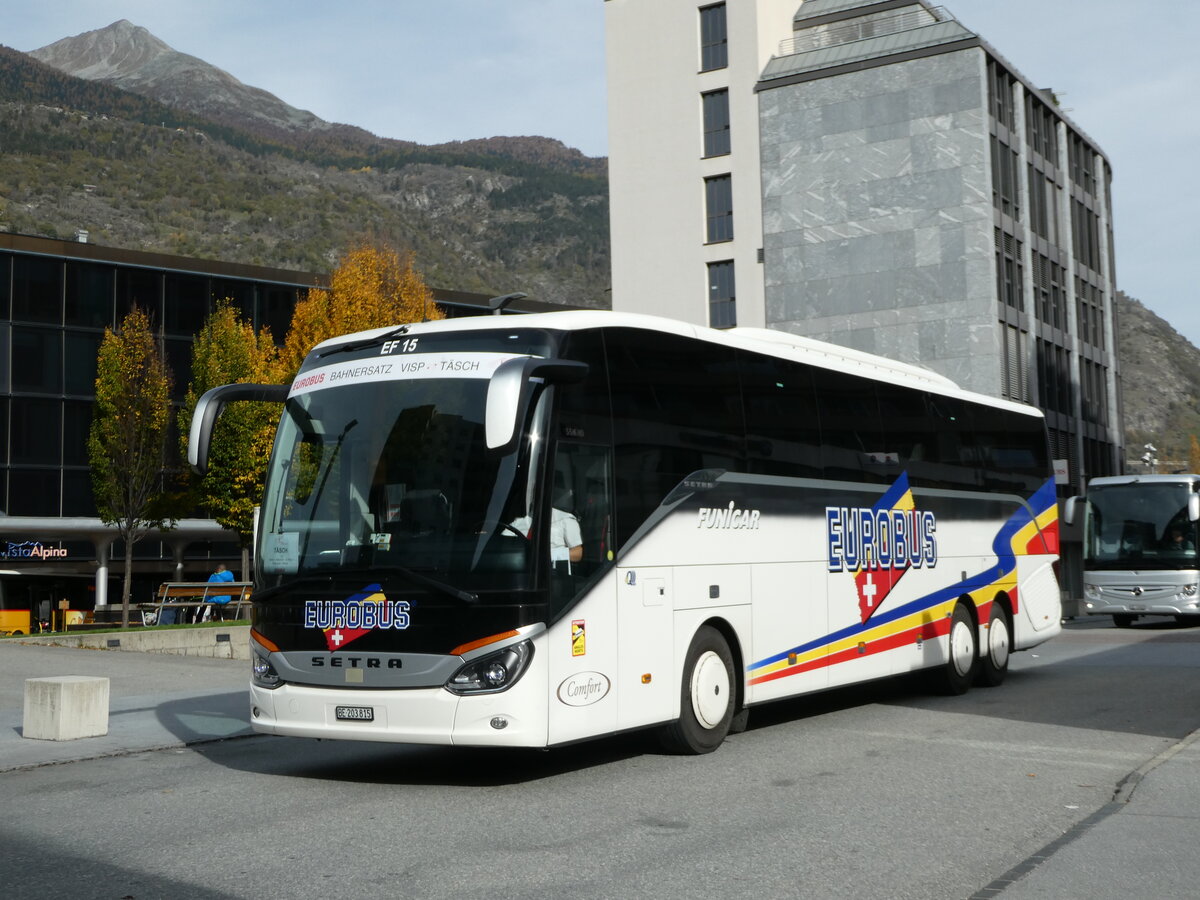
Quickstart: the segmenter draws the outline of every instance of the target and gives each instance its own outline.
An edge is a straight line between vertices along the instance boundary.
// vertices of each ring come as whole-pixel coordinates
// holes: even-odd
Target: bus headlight
[[[464,665],[446,682],[445,688],[451,692],[460,695],[502,692],[517,682],[528,666],[533,654],[532,642],[522,641],[483,656]]]
[[[1084,590],[1085,599],[1096,600],[1100,598],[1101,594],[1101,588],[1097,584],[1085,583]]]
[[[1198,588],[1197,584],[1194,583],[1183,586],[1181,593],[1183,596],[1190,597],[1196,596]]]
[[[252,647],[251,657],[252,667],[252,681],[254,685],[269,689],[275,689],[284,683],[267,657],[260,654],[256,647]]]

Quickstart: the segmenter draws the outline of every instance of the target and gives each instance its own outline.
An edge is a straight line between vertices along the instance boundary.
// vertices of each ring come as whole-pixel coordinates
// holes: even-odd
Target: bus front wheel
[[[1001,685],[1006,675],[1011,651],[1012,637],[1011,621],[1007,609],[997,601],[992,602],[987,632],[987,644],[980,660],[979,669],[976,679],[979,684],[990,687]]]
[[[1132,614],[1115,614],[1112,616],[1114,623],[1114,625],[1119,628],[1128,628],[1132,626],[1136,616]]]
[[[733,660],[728,644],[720,632],[710,626],[702,626],[694,637],[688,652],[682,674],[680,715],[677,721],[664,725],[660,732],[661,742],[669,752],[688,754],[703,754],[715,750],[727,736],[734,713],[735,697]]]

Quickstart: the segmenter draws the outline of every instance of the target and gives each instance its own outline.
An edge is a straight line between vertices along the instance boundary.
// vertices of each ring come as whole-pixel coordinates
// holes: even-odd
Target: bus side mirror
[[[486,444],[488,449],[507,452],[517,440],[520,425],[524,420],[533,391],[533,378],[548,384],[576,383],[583,380],[590,369],[586,363],[568,360],[520,357],[503,362],[491,376],[487,393],[485,415]]]
[[[1077,504],[1084,502],[1085,498],[1080,496],[1073,496],[1065,500],[1062,518],[1064,525],[1071,526],[1075,524]]]
[[[1193,493],[1189,495],[1188,506],[1188,515],[1189,521],[1194,522],[1200,521],[1200,494]]]
[[[205,475],[211,440],[212,432],[218,417],[228,403],[236,401],[285,402],[291,385],[230,384],[212,388],[200,397],[193,412],[187,450],[188,463],[198,474]]]

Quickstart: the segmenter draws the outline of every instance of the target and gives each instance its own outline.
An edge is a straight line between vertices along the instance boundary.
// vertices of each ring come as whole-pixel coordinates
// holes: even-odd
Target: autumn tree
[[[1189,459],[1189,464],[1188,471],[1192,473],[1200,473],[1200,442],[1195,434],[1190,436]]]
[[[254,508],[261,503],[265,474],[279,414],[278,404],[239,402],[228,406],[214,425],[206,474],[192,482],[196,498],[220,525],[237,533],[243,554],[243,576],[248,565],[247,554],[252,541]],[[181,453],[186,457],[190,425],[197,401],[209,388],[232,383],[274,383],[283,379],[278,368],[278,353],[269,330],[255,331],[251,323],[243,319],[230,301],[223,300],[206,320],[193,345],[192,377],[178,419]]]
[[[414,267],[412,256],[361,241],[345,254],[332,275],[329,289],[310,289],[297,304],[281,356],[281,367],[285,378],[294,375],[313,346],[326,339],[371,328],[445,318],[433,301],[432,293]]]
[[[96,398],[88,444],[94,495],[99,516],[106,524],[115,525],[124,544],[125,562],[122,596],[122,628],[129,625],[133,546],[152,529],[164,527],[169,522],[162,479],[170,414],[171,379],[146,313],[134,306],[116,332],[106,329],[97,358]]]

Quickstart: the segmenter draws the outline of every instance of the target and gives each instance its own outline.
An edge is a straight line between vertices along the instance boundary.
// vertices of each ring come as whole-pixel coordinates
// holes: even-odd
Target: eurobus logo
[[[388,601],[379,584],[372,584],[344,600],[307,600],[304,609],[304,627],[322,629],[330,652],[339,649],[373,630],[387,629],[404,630],[410,626],[409,603],[405,601]]]
[[[854,578],[862,622],[866,622],[909,568],[935,567],[937,562],[936,519],[932,512],[916,510],[907,476],[904,472],[873,507],[826,507],[828,572],[850,572]]]
[[[21,543],[7,542],[1,545],[4,549],[2,557],[9,560],[28,559],[37,559],[44,560],[48,559],[65,558],[69,555],[65,548],[45,547],[41,542],[33,541],[26,541]]]

